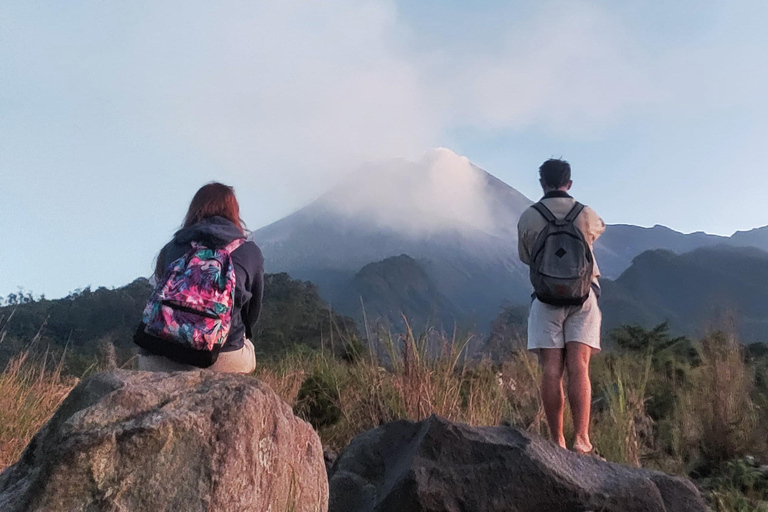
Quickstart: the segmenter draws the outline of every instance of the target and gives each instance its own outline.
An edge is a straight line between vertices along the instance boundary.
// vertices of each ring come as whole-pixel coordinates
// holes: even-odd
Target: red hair
[[[240,217],[239,204],[235,195],[234,188],[217,182],[211,182],[200,188],[193,197],[181,228],[187,228],[207,218],[217,216],[227,219],[237,226],[241,233],[245,235],[245,223]],[[162,249],[157,258],[155,268],[155,276],[161,277],[164,269],[163,265],[164,253]]]
[[[182,227],[187,228],[207,218],[215,216],[219,216],[229,220],[237,226],[245,234],[244,223],[240,216],[239,204],[236,198],[233,187],[216,182],[212,182],[205,185],[198,190],[194,196],[191,202]]]

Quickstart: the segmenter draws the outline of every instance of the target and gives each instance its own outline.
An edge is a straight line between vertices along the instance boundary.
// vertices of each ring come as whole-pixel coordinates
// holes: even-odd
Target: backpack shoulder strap
[[[531,206],[544,217],[544,219],[551,223],[557,221],[557,219],[551,211],[541,202],[537,202]]]
[[[567,223],[572,223],[584,209],[585,207],[582,203],[576,202],[572,209],[569,212],[563,220]]]
[[[223,250],[230,254],[233,252],[243,244],[246,242],[246,238],[236,238],[223,248]]]

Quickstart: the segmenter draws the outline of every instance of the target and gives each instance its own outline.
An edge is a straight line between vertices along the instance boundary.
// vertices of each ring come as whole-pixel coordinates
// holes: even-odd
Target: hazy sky
[[[611,223],[664,224],[679,230],[725,234],[768,224],[764,198],[768,133],[768,34],[764,29],[768,6],[764,0],[641,2],[589,1],[491,1],[283,0],[271,2],[145,2],[4,0],[0,5],[0,296],[20,286],[56,298],[80,286],[120,285],[149,273],[154,255],[178,226],[194,190],[213,178],[235,185],[249,226],[257,229],[304,205],[364,161],[397,156],[416,158],[432,146],[450,147],[534,199],[537,195],[536,168],[546,157],[563,156],[574,166],[575,193]]]

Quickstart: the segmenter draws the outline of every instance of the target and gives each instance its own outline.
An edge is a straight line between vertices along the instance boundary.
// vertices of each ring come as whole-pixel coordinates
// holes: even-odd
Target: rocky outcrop
[[[323,512],[327,511],[328,487],[321,443],[311,426],[295,417],[290,408],[273,391],[253,378],[202,371],[171,373],[151,373],[116,370],[86,379],[74,389],[49,422],[35,436],[18,462],[0,475],[0,510],[5,512],[54,511],[272,511]]]
[[[473,427],[452,423],[434,416],[422,422],[393,422],[357,436],[335,462],[330,474],[330,512],[576,512],[580,511],[627,512],[695,512],[708,510],[694,485],[688,480],[652,471],[626,467],[566,451],[549,442],[510,427]]]

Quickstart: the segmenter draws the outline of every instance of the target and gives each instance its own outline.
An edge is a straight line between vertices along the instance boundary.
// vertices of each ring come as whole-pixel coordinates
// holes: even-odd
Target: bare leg
[[[563,377],[565,362],[565,349],[540,349],[540,356],[543,372],[541,390],[541,396],[552,440],[560,446],[566,448],[563,430],[564,399],[563,386]]]
[[[576,342],[566,343],[566,363],[568,374],[568,396],[573,418],[575,434],[573,447],[574,451],[582,453],[590,452],[593,448],[589,436],[589,430],[591,406],[591,384],[589,374],[589,365],[592,352],[592,348],[585,344]]]

